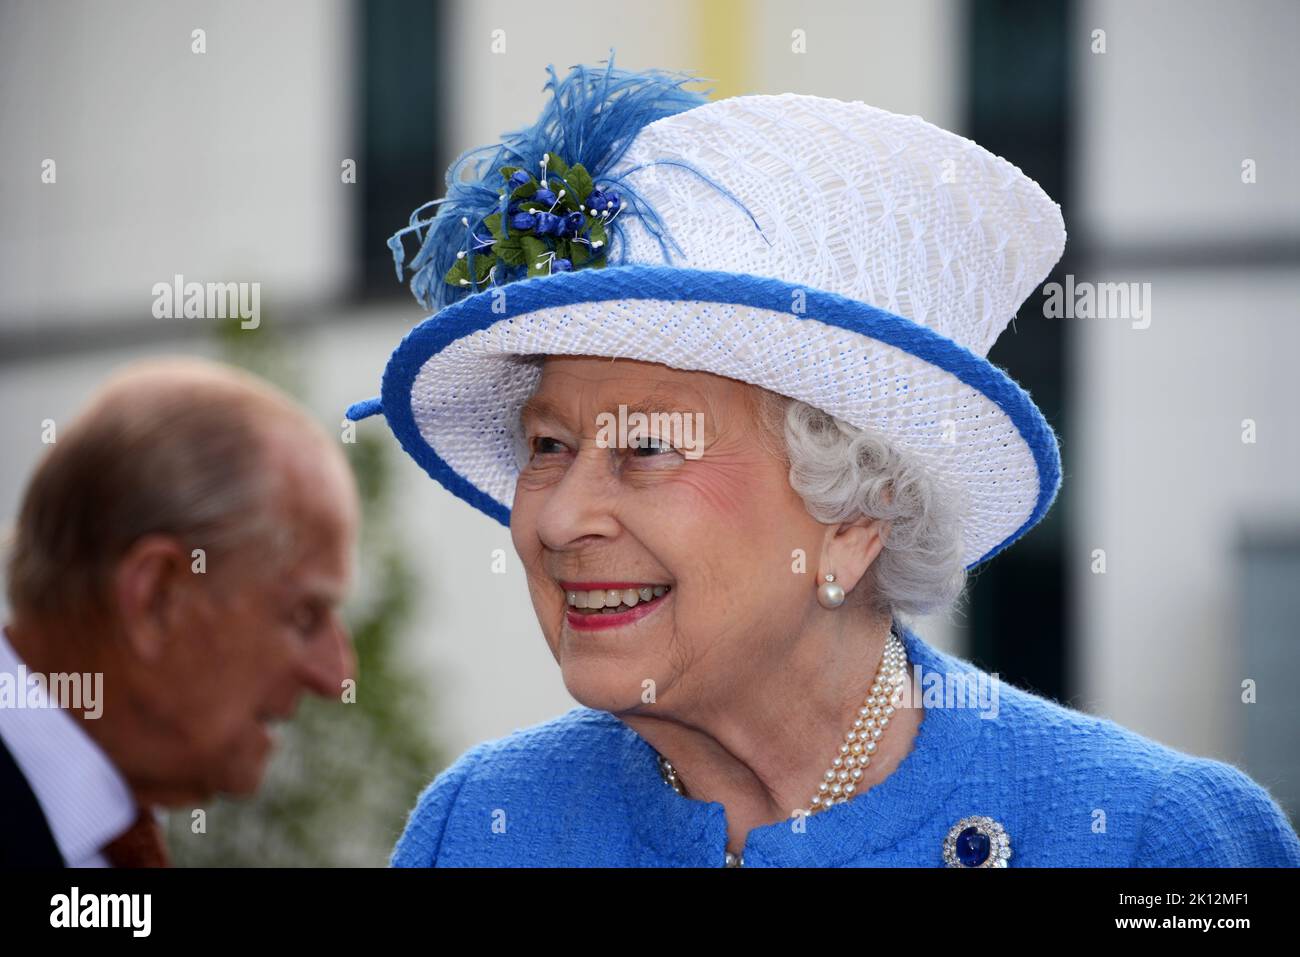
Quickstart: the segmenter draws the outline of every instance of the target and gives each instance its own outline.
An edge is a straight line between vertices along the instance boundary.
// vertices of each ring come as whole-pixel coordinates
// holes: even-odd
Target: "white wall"
[[[1149,270],[1141,277],[1153,285],[1151,327],[1135,330],[1127,320],[1075,320],[1078,367],[1074,404],[1080,428],[1072,455],[1078,499],[1072,558],[1081,611],[1084,693],[1091,706],[1162,741],[1202,754],[1239,754],[1242,635],[1238,629],[1233,548],[1243,526],[1300,521],[1300,431],[1296,424],[1294,356],[1300,352],[1300,314],[1296,294],[1300,270]],[[1106,549],[1106,574],[1091,573],[1092,549]],[[1242,420],[1257,421],[1257,443],[1242,444]]]
[[[541,106],[546,65],[553,64],[561,80],[573,64],[584,63],[597,68],[613,46],[616,67],[638,70],[655,67],[711,77],[710,64],[726,62],[747,78],[747,93],[776,93],[790,91],[862,101],[897,112],[918,114],[939,125],[955,129],[960,102],[960,10],[951,0],[915,0],[904,5],[884,0],[823,0],[813,3],[792,3],[787,0],[714,0],[720,12],[737,12],[726,24],[726,37],[700,33],[715,22],[703,14],[701,0],[606,0],[592,17],[566,17],[564,30],[548,30],[543,43],[515,0],[481,0],[451,6],[448,74],[475,96],[453,97],[448,105],[454,142],[476,145],[495,141],[502,131],[533,123]],[[805,31],[807,53],[792,53],[793,30]],[[505,31],[505,53],[495,53],[492,46],[495,30]],[[712,84],[698,83],[687,88],[702,91]],[[726,52],[734,42],[743,45],[740,52]]]
[[[1065,455],[1077,496],[1071,525],[1084,700],[1089,706],[1164,742],[1192,752],[1230,758],[1240,755],[1244,717],[1240,703],[1242,636],[1236,626],[1237,596],[1232,552],[1239,529],[1248,522],[1293,523],[1300,517],[1300,431],[1296,421],[1294,357],[1300,352],[1300,266],[1206,265],[1162,268],[1158,261],[1187,245],[1218,246],[1227,259],[1236,244],[1287,234],[1294,250],[1300,221],[1300,186],[1295,175],[1299,78],[1293,49],[1300,34],[1300,8],[1286,1],[1233,4],[1085,2],[1075,39],[1080,93],[1078,177],[1070,242],[1101,254],[1081,280],[1151,283],[1150,328],[1120,319],[1070,319],[1075,371],[1072,399],[1077,441]],[[1105,28],[1109,53],[1088,54],[1089,31]],[[1242,184],[1239,164],[1248,157],[1258,161],[1258,183]],[[1106,549],[1107,572],[1097,576],[1090,567],[1093,548]],[[1242,419],[1257,420],[1258,443],[1242,444]]]
[[[28,1],[0,5],[0,170],[0,325],[12,328],[93,324],[114,318],[153,324],[151,286],[179,274],[196,281],[262,282],[264,307],[331,300],[347,287],[358,268],[351,258],[351,221],[339,164],[352,156],[351,5],[345,0],[231,0],[222,3],[68,0],[51,3]],[[206,54],[191,53],[191,31],[206,30]],[[57,182],[42,183],[42,162],[55,160]]]
[[[1300,79],[1295,60],[1300,31],[1300,6],[1290,0],[1250,0],[1237,4],[1212,0],[1086,0],[1080,4],[1073,41],[1077,81],[1083,94],[1075,135],[1079,147],[1077,219],[1067,226],[1108,242],[1164,244],[1211,237],[1225,243],[1280,233],[1294,237],[1300,216],[1300,183],[1295,174],[1300,125],[1296,118]],[[1259,183],[1244,189],[1240,180],[1241,162],[1249,157],[1258,163]],[[1089,53],[1092,30],[1106,31],[1106,54]]]

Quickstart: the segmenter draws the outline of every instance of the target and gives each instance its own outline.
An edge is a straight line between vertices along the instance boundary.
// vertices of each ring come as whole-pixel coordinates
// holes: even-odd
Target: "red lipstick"
[[[628,625],[653,613],[675,593],[670,589],[662,595],[647,601],[642,601],[625,611],[613,613],[596,612],[588,614],[568,606],[566,613],[566,619],[570,627],[578,631],[598,631]],[[589,589],[575,589],[578,590],[595,590],[601,587],[618,588],[617,584],[605,585],[591,585]],[[635,582],[624,587],[635,587]]]

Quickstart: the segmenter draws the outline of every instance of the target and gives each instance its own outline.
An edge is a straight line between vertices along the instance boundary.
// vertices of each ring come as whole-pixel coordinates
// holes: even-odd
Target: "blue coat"
[[[1300,839],[1269,792],[1233,765],[1176,751],[1102,718],[1091,716],[1001,683],[994,721],[975,707],[927,707],[912,750],[885,781],[802,822],[779,821],[750,830],[743,852],[744,867],[943,866],[944,839],[959,819],[986,814],[1002,825],[1011,843],[1010,867],[1079,866],[1300,866]],[[724,805],[680,796],[661,777],[652,746],[611,713],[579,707],[551,720],[474,746],[443,771],[422,793],[391,856],[392,866],[603,866],[712,867],[723,866],[727,835]],[[901,626],[909,660],[927,672],[981,676],[975,665],[930,646]]]

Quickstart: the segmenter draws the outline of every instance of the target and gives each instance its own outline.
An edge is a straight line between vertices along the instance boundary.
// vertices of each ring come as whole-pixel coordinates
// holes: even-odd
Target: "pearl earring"
[[[818,586],[818,600],[821,605],[829,609],[836,608],[843,604],[845,597],[844,587],[835,582],[835,576],[829,572],[825,577],[825,581]]]

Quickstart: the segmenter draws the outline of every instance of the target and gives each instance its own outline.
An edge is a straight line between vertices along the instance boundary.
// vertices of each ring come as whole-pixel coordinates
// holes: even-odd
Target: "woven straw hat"
[[[689,75],[605,69],[578,67],[561,83],[550,68],[552,98],[536,124],[461,156],[447,173],[448,196],[415,210],[410,225],[390,240],[401,279],[407,235],[421,239],[410,288],[432,315],[404,337],[387,363],[380,397],[354,404],[346,414],[354,421],[382,411],[405,450],[447,489],[507,526],[519,467],[516,430],[520,408],[537,384],[540,368],[518,356],[567,354],[622,357],[726,376],[805,401],[857,427],[875,430],[926,466],[943,494],[960,496],[965,567],[985,561],[1021,536],[1047,513],[1060,484],[1057,438],[1026,392],[985,358],[992,344],[1062,255],[1066,236],[1060,208],[1018,168],[967,139],[923,121],[856,102],[792,93],[740,96],[711,102],[680,88]],[[559,191],[582,202],[567,207]]]

